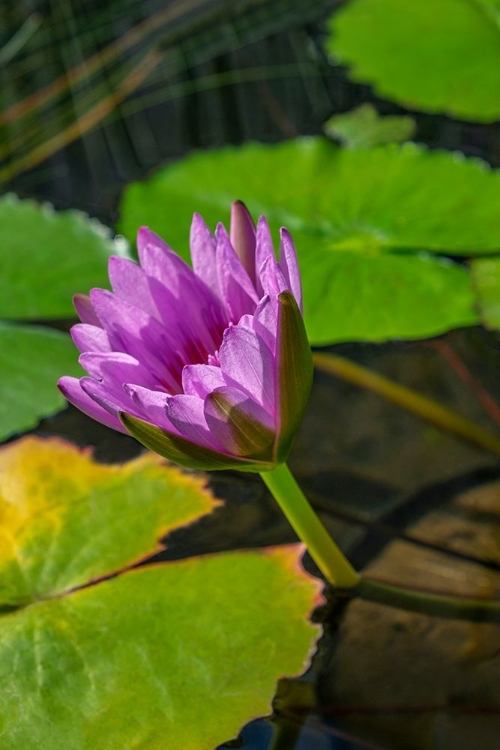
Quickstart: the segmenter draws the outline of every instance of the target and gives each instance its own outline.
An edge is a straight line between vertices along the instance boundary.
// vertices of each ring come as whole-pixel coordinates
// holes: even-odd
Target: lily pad
[[[326,135],[338,140],[344,145],[350,148],[363,147],[371,147],[391,143],[408,141],[414,136],[416,129],[415,120],[409,116],[380,116],[373,105],[366,103],[351,111],[333,116],[324,124],[323,129]]]
[[[328,49],[334,59],[349,66],[349,76],[356,82],[372,84],[379,96],[394,100],[410,108],[449,114],[466,120],[490,122],[500,119],[500,1],[495,0],[416,0],[411,3],[402,3],[398,0],[352,0],[331,18],[331,36],[328,43]]]
[[[306,138],[271,146],[258,144],[194,154],[157,172],[150,180],[127,187],[121,204],[121,229],[132,241],[140,224],[147,224],[187,258],[189,227],[193,211],[199,211],[213,227],[218,220],[228,221],[229,203],[236,198],[244,200],[254,215],[266,214],[277,241],[277,230],[282,224],[292,231],[298,251],[303,279],[306,323],[312,344],[327,344],[345,340],[382,340],[394,337],[417,338],[435,335],[449,329],[476,323],[478,319],[468,270],[463,266],[436,256],[486,254],[500,251],[498,208],[500,200],[500,175],[479,161],[444,152],[432,152],[412,144],[383,146],[370,149],[344,149],[323,138]]]
[[[218,504],[199,479],[186,475],[151,454],[119,467],[96,465],[89,454],[57,440],[44,441],[30,438],[11,444],[0,451],[0,513],[3,519],[1,615],[0,666],[0,723],[3,743],[11,750],[92,750],[99,746],[111,750],[162,750],[168,746],[192,750],[209,750],[234,737],[245,721],[268,712],[278,676],[303,671],[319,630],[306,620],[318,597],[319,582],[305,574],[299,566],[301,546],[230,553],[129,569],[131,564],[158,551],[158,540],[166,533],[210,511]]]
[[[0,199],[0,260],[2,271],[0,279],[0,318],[12,320],[35,320],[73,317],[72,296],[78,292],[87,293],[90,287],[107,285],[107,260],[110,254],[127,254],[126,244],[113,241],[110,231],[98,222],[77,211],[56,212],[50,205],[39,205],[31,201],[18,199],[10,193]]]
[[[0,321],[0,440],[35,427],[40,418],[56,413],[65,407],[66,402],[56,387],[57,379],[63,374],[81,375],[82,371],[76,360],[74,345],[67,334],[39,326],[16,325]]]
[[[474,260],[471,265],[471,273],[477,296],[481,320],[487,328],[500,330],[500,258],[494,257],[495,258],[478,259]]]

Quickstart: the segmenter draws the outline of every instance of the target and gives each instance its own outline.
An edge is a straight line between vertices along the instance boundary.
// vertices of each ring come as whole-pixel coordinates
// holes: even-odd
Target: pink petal
[[[164,429],[172,430],[172,425],[166,415],[166,408],[167,394],[162,391],[157,391],[144,388],[138,385],[126,383],[123,387],[125,392],[133,403],[138,414],[145,420]]]
[[[275,260],[274,249],[270,229],[267,221],[262,215],[258,221],[256,233],[256,255],[255,259],[256,269],[256,289],[260,298],[265,292],[261,277],[262,271],[262,267],[269,258]]]
[[[92,303],[108,334],[111,346],[115,350],[125,352],[141,362],[166,389],[172,392],[180,391],[180,379],[183,361],[175,355],[176,347],[172,345],[172,340],[165,328],[154,318],[108,291],[96,289],[91,291]]]
[[[256,273],[255,265],[256,265],[255,253],[256,243],[256,234],[254,225],[250,214],[244,203],[240,201],[234,201],[231,206],[230,239],[232,245],[236,253],[248,275],[253,285],[255,285]]]
[[[271,414],[275,413],[275,361],[268,347],[254,330],[238,326],[233,326],[225,332],[219,355],[222,373],[227,386],[234,386],[247,394]]]
[[[122,410],[131,413],[135,416],[139,416],[134,408],[132,403],[127,397],[123,390],[113,389],[108,388],[105,384],[90,377],[85,377],[80,380],[80,384],[83,391],[92,399],[106,411],[113,416]]]
[[[280,265],[289,288],[292,292],[300,309],[303,313],[302,304],[302,294],[300,274],[296,250],[291,236],[287,229],[281,227],[280,232]]]
[[[288,283],[274,256],[268,256],[261,268],[260,277],[264,293],[271,296],[276,296],[282,292],[289,289]]]
[[[190,242],[191,256],[194,272],[206,285],[218,299],[221,299],[221,295],[219,283],[217,275],[216,259],[216,243],[215,238],[202,218],[199,214],[195,213],[192,221],[190,235]]]
[[[126,434],[128,434],[118,418],[110,414],[106,411],[85,393],[81,388],[80,381],[76,378],[65,376],[58,381],[58,387],[66,399],[73,405],[85,414],[106,426]]]
[[[166,407],[167,417],[178,431],[180,435],[202,446],[211,448],[215,450],[220,450],[221,446],[217,441],[208,428],[204,413],[204,403],[202,399],[189,395],[175,395],[177,396],[167,397],[167,403]]]
[[[230,242],[229,237],[223,225],[219,224],[216,229],[217,251],[217,269],[219,282],[223,298],[227,306],[232,321],[237,323],[243,314],[253,312],[259,300],[254,287],[248,275],[237,256]]]
[[[263,446],[255,443],[264,437],[265,444],[270,446],[274,439],[275,428],[274,421],[268,413],[245,393],[237,388],[229,387],[221,387],[207,396],[204,407],[206,421],[212,433],[227,452],[236,455],[247,455],[260,452]],[[216,406],[217,396],[222,396],[227,406],[227,410],[222,410]]]
[[[80,352],[110,352],[111,348],[107,334],[104,329],[88,324],[76,324],[70,329],[70,333],[75,344]]]
[[[252,319],[252,327],[268,346],[273,356],[276,356],[276,344],[279,312],[277,296],[270,297],[266,295],[259,304]]]
[[[211,366],[209,365],[199,364],[197,365],[188,365],[184,367],[182,375],[182,382],[184,393],[187,395],[197,396],[199,398],[204,399],[207,394],[218,387],[224,386],[225,382],[220,367]]]
[[[116,296],[129,302],[135,306],[148,313],[153,317],[158,318],[158,311],[151,297],[147,277],[143,269],[136,263],[128,259],[116,256],[112,256],[109,260],[108,265],[108,270],[109,276],[113,290]]]
[[[105,380],[108,386],[112,384],[116,387],[119,396],[124,383],[134,383],[149,388],[155,388],[159,386],[158,382],[148,369],[143,366],[138,360],[127,354],[120,352],[113,352],[109,353],[85,353],[80,356],[79,361],[81,365],[93,378]]]
[[[94,309],[89,296],[81,294],[75,294],[73,297],[73,305],[78,316],[82,323],[89,324],[98,327],[103,327]]]

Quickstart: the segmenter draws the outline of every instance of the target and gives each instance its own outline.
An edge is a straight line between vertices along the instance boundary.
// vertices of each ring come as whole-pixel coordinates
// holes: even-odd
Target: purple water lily
[[[291,236],[286,229],[281,229],[280,258],[277,262],[267,221],[261,216],[255,230],[250,214],[241,202],[232,204],[230,237],[221,223],[213,236],[200,215],[194,214],[190,238],[192,270],[170,247],[146,227],[138,231],[139,264],[121,257],[110,258],[109,275],[113,291],[93,289],[88,297],[77,294],[74,305],[82,322],[71,329],[73,340],[81,352],[80,363],[90,376],[79,379],[64,376],[57,384],[70,403],[103,424],[134,436],[145,446],[183,466],[207,469],[235,468],[262,472],[285,460],[305,407],[312,382],[312,360],[301,312],[301,286],[296,254]]]

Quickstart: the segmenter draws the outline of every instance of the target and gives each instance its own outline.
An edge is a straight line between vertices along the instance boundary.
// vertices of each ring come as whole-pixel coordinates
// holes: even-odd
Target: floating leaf
[[[0,321],[0,440],[13,434],[22,432],[36,426],[40,418],[53,414],[64,408],[66,402],[56,387],[57,379],[63,374],[81,375],[82,371],[76,360],[74,346],[68,334],[38,326],[30,326],[5,323]]]
[[[413,109],[447,113],[467,120],[490,122],[500,119],[500,0],[416,0],[411,3],[402,3],[398,0],[352,0],[331,18],[331,36],[327,46],[334,59],[349,66],[349,75],[356,82],[373,84],[378,95],[398,102]]]
[[[373,105],[367,103],[349,112],[333,116],[324,124],[323,129],[327,135],[338,140],[348,148],[363,147],[370,147],[389,143],[409,141],[415,133],[416,127],[414,119],[408,116],[380,116]]]
[[[209,750],[235,736],[245,721],[268,712],[278,676],[302,671],[318,632],[306,619],[318,596],[318,581],[307,576],[298,565],[300,546],[230,553],[126,570],[133,561],[156,552],[160,536],[205,514],[218,504],[199,479],[182,474],[151,454],[119,467],[95,465],[88,453],[58,441],[29,438],[9,445],[0,451],[0,513],[2,517],[1,602],[12,610],[3,615],[0,648],[0,723],[3,743],[11,750],[90,750],[105,746],[107,750],[163,750],[167,747],[188,750]],[[114,571],[118,575],[102,580],[98,578]]]
[[[500,330],[500,258],[496,258],[478,259],[473,261],[471,265],[471,270],[473,282],[476,290],[481,319],[485,326],[489,328]]]
[[[229,202],[236,198],[244,200],[254,215],[267,214],[276,238],[280,224],[292,230],[299,254],[304,288],[306,324],[312,344],[325,344],[343,340],[382,340],[393,337],[414,338],[436,335],[450,328],[474,324],[478,320],[468,271],[465,267],[428,254],[463,255],[494,253],[500,249],[498,207],[500,200],[500,175],[478,161],[443,152],[431,152],[411,144],[364,149],[345,150],[322,138],[308,138],[271,146],[256,144],[195,154],[163,169],[146,182],[131,185],[124,194],[121,209],[121,230],[132,240],[140,224],[147,224],[162,236],[179,252],[188,257],[188,235],[192,212],[199,211],[213,227],[218,220],[228,221]]]
[[[0,199],[0,263],[2,270],[0,281],[0,317],[12,320],[28,320],[73,317],[72,296],[77,292],[87,293],[90,287],[107,285],[107,260],[110,254],[125,254],[125,244],[113,242],[109,231],[98,222],[77,211],[56,212],[48,205],[40,206],[31,201],[21,200],[10,194]]]

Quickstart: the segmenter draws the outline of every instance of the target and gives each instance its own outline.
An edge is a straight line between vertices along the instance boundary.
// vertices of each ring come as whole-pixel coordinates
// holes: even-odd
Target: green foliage
[[[349,75],[356,82],[373,84],[378,95],[398,102],[410,108],[449,114],[467,120],[490,122],[500,119],[500,0],[416,0],[408,4],[397,0],[352,0],[331,18],[331,36],[328,43],[328,49],[334,59],[349,66]]]
[[[197,519],[218,504],[198,479],[181,474],[150,455],[122,466],[99,466],[88,454],[58,440],[26,439],[5,447],[0,453],[2,536],[0,559],[3,583],[0,598],[4,609],[0,647],[0,721],[3,744],[11,750],[96,750],[116,750],[180,748],[187,750],[209,750],[235,736],[245,721],[268,712],[278,677],[303,671],[319,631],[306,620],[317,599],[319,582],[307,576],[298,564],[301,546],[230,553],[129,569],[130,564],[158,551],[158,540],[167,532]],[[104,580],[98,579],[112,572],[118,575]]]
[[[500,258],[488,258],[474,260],[471,265],[471,269],[472,277],[476,292],[481,320],[486,327],[493,329],[500,330]]]
[[[74,346],[67,334],[39,326],[16,325],[0,322],[0,440],[16,432],[20,432],[33,428],[42,417],[55,413],[63,408],[66,402],[56,387],[57,379],[63,374],[81,375],[82,371],[78,364]]]
[[[391,143],[408,141],[414,136],[416,128],[415,120],[408,116],[380,116],[373,105],[366,103],[355,109],[346,113],[332,116],[323,126],[325,134],[339,141],[348,148],[369,147]]]
[[[111,240],[109,230],[77,211],[56,212],[49,206],[40,206],[30,201],[21,201],[11,194],[0,199],[0,317],[12,321],[47,320],[55,318],[74,317],[72,297],[75,292],[87,292],[90,287],[107,285],[106,260],[112,252],[120,252],[122,248]],[[35,426],[40,418],[54,413],[63,408],[65,401],[56,388],[56,380],[63,374],[80,374],[75,349],[68,335],[39,326],[15,325],[0,322],[0,439]]]
[[[113,242],[108,229],[77,211],[55,212],[51,206],[37,204],[31,201],[21,201],[11,194],[0,199],[0,253],[2,272],[0,279],[0,317],[11,320],[32,320],[75,317],[71,298],[76,292],[87,293],[92,286],[107,286],[107,259],[112,253],[120,254],[120,246]]]
[[[229,205],[233,199],[243,199],[254,215],[265,214],[269,219],[276,240],[279,225],[287,226],[293,234],[301,262],[307,330],[313,345],[348,340],[382,340],[394,337],[417,338],[438,334],[451,328],[473,324],[478,321],[468,269],[439,256],[485,254],[499,252],[498,209],[500,198],[500,175],[481,162],[445,152],[430,152],[413,144],[346,150],[322,138],[306,138],[271,146],[258,144],[194,154],[157,172],[149,181],[128,186],[122,199],[120,228],[132,240],[140,224],[147,224],[187,259],[189,226],[194,210],[202,214],[213,228],[218,220],[228,221]]]

